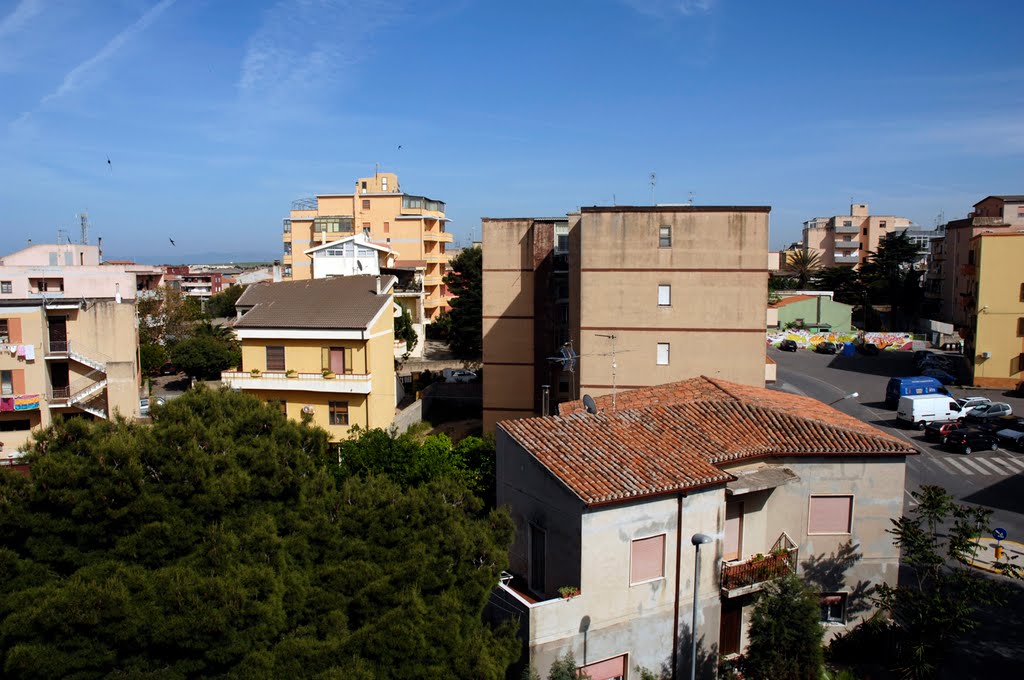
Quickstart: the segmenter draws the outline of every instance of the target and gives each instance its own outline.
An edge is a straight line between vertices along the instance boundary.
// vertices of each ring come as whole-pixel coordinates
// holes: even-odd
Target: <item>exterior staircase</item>
[[[100,361],[76,352],[69,347],[67,351],[68,358],[87,366],[97,371],[106,372],[106,364]]]
[[[68,400],[68,405],[76,405],[80,408],[84,408],[84,404],[101,391],[106,388],[108,382],[105,377],[104,379],[94,382],[82,389],[71,394]]]

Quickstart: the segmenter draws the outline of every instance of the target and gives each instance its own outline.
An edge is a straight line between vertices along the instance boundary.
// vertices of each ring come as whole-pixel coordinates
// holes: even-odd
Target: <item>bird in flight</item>
[[[108,165],[108,168],[112,170],[112,164],[110,159],[108,155],[106,161]]]
[[[173,239],[169,238],[171,245],[176,247],[175,241]]]
[[[402,145],[398,145],[398,149],[399,151],[402,150]]]

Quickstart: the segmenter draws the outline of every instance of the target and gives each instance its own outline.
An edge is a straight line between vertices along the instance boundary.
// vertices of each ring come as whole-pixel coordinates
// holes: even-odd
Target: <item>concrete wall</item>
[[[983,235],[973,239],[977,256],[977,314],[974,318],[975,338],[971,346],[973,350],[973,383],[978,386],[996,388],[1011,388],[1024,379],[1024,368],[1021,364],[1024,356],[1024,336],[1021,331],[1024,318],[1024,233]],[[991,355],[987,358],[981,355],[986,352]]]
[[[819,296],[811,300],[802,300],[777,307],[777,326],[784,327],[789,323],[802,319],[805,326],[825,323],[830,324],[832,331],[846,333],[851,332],[852,306],[836,302],[824,296]]]

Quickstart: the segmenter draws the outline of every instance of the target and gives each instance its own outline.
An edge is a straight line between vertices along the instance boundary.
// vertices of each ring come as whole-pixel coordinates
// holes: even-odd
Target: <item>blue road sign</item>
[[[994,538],[999,541],[1003,540],[1007,538],[1007,531],[1002,528],[996,528],[991,532]]]

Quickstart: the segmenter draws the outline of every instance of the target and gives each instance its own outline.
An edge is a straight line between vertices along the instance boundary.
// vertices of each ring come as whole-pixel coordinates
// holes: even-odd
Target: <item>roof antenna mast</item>
[[[84,211],[78,215],[80,221],[81,235],[81,245],[88,245],[88,231],[89,225],[87,212]]]
[[[616,342],[617,336],[614,334],[595,334],[599,337],[608,338],[611,342],[611,366],[612,388],[612,411],[616,411],[616,372],[617,368],[616,353]]]
[[[655,206],[655,188],[657,180],[655,172],[651,172],[649,176],[649,181],[651,189],[651,204]]]

